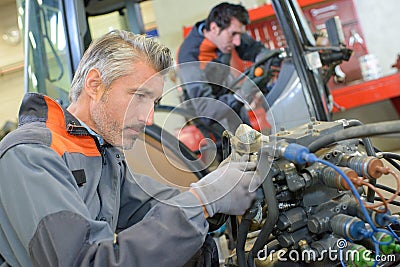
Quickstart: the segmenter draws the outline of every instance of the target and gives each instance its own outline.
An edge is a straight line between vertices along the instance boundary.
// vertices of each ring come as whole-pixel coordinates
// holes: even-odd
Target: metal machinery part
[[[257,145],[259,149],[257,153],[247,152],[252,155],[249,160],[258,160],[257,169],[260,175],[265,178],[262,187],[264,193],[242,217],[238,228],[235,253],[225,260],[225,266],[341,266],[393,266],[398,263],[400,250],[399,239],[391,226],[395,227],[400,221],[386,206],[399,193],[400,179],[379,156],[370,156],[365,146],[370,146],[369,139],[354,138],[341,140],[315,149],[316,140],[358,129],[363,126],[350,127],[349,121],[343,120],[331,122],[323,122],[314,120],[309,123],[289,130],[281,131],[273,135],[259,137],[259,133],[254,134],[254,130],[248,129],[251,134],[230,136],[231,158],[241,158],[233,155],[245,153],[243,143],[252,143],[246,147]],[[367,202],[364,190],[368,188],[378,191],[370,182],[388,174],[394,176],[397,189],[391,200],[384,199],[374,203]],[[382,123],[381,131],[392,132],[400,130],[400,126],[395,126],[396,130],[386,129]],[[365,131],[358,134],[363,137],[368,136]],[[343,172],[339,173],[333,167],[337,168]],[[257,138],[249,138],[258,134]],[[307,148],[312,148],[313,154]],[[364,202],[361,207],[359,201]],[[351,181],[351,187],[347,181]]]

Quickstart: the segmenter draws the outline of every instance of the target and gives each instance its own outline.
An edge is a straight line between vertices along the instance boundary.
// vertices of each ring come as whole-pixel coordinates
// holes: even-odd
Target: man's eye
[[[146,95],[145,94],[135,93],[135,97],[139,99],[145,99]]]

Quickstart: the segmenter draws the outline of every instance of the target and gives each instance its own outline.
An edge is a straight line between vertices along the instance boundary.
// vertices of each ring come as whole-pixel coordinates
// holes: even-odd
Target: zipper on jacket
[[[100,152],[102,159],[102,163],[103,165],[107,165],[106,158],[106,151],[104,146],[100,146]]]
[[[94,135],[90,133],[86,127],[81,125],[75,125],[77,124],[73,121],[72,121],[68,123],[67,127],[67,131],[71,134],[80,136],[81,135],[89,136],[92,137],[95,142],[96,146],[98,149],[101,155],[102,159],[102,164],[104,165],[108,164],[106,162],[105,155],[106,154],[105,147],[107,144],[101,144],[97,136]]]

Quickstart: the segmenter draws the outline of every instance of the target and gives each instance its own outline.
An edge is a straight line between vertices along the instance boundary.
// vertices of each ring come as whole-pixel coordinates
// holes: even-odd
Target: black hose
[[[376,184],[375,187],[376,187],[383,190],[388,192],[394,194],[396,193],[396,189],[395,191],[394,189],[384,185],[378,184]]]
[[[209,252],[205,252],[204,259],[204,267],[212,267],[212,256]]]
[[[282,249],[282,247],[278,242],[277,244],[271,245],[268,244],[267,249],[267,255],[265,255],[265,257],[269,257],[267,256],[272,252],[278,251],[278,250]]]
[[[372,143],[368,137],[366,137],[362,139],[364,145],[366,149],[367,155],[370,156],[375,156],[376,154],[373,146]],[[351,120],[347,120],[347,123],[350,125],[347,127],[345,128],[351,127],[364,125],[363,123],[358,120],[352,119]]]
[[[242,217],[242,220],[239,226],[237,239],[236,246],[236,252],[238,260],[238,266],[246,266],[245,245],[247,237],[251,224],[252,220],[257,216],[260,211],[263,199],[264,199],[264,194],[261,188],[258,188],[256,192],[256,199],[250,208],[246,212]]]
[[[392,159],[399,160],[400,162],[400,155],[395,153],[389,152],[381,152],[382,155],[386,160],[387,158]]]
[[[399,171],[400,171],[400,165],[392,159],[390,158],[385,158],[385,157],[383,158],[387,161]]]
[[[228,241],[228,249],[232,250],[236,247],[236,243],[238,234],[238,222],[236,216],[232,215],[230,215],[226,227],[227,225]]]
[[[213,267],[218,266],[219,262],[218,250],[217,247],[216,243],[213,238],[209,235],[208,234],[201,250],[201,257],[204,263],[200,266],[207,267]],[[197,266],[199,265],[199,261],[196,261],[195,265]],[[194,264],[186,264],[185,265],[191,266]]]
[[[385,152],[381,152],[379,149],[375,148],[374,147],[375,152],[381,153],[384,159],[387,161],[399,171],[400,171],[400,165],[391,158],[398,158],[396,159],[400,160],[400,155],[393,153]],[[376,184],[375,187],[384,190],[393,194],[397,193],[396,192],[396,190],[384,185]],[[388,204],[392,204],[397,206],[400,206],[400,202],[394,201]],[[375,200],[381,199],[376,197]]]
[[[236,245],[236,250],[238,265],[240,267],[245,267],[246,265],[245,245],[247,237],[248,232],[251,224],[251,220],[247,219],[245,219],[241,221],[241,222],[238,229],[238,235]]]
[[[383,158],[387,161],[394,167],[398,170],[400,171],[400,165],[391,158],[388,156],[383,155]],[[384,152],[383,152],[377,148],[375,147],[374,146],[374,151],[377,153],[386,153]]]
[[[322,137],[316,140],[309,145],[308,148],[312,153],[326,146],[334,143],[340,141],[348,139],[357,138],[368,137],[380,135],[396,133],[400,133],[400,121],[390,121],[375,123],[347,128],[342,130]]]
[[[389,203],[387,204],[391,204],[395,206],[400,206],[400,202],[398,201],[392,201]],[[375,197],[375,200],[383,202],[382,201],[382,199],[378,197]],[[385,198],[385,200],[389,200],[387,199]]]
[[[269,237],[278,219],[279,214],[278,203],[276,198],[276,194],[275,189],[273,182],[273,178],[276,174],[270,166],[267,161],[268,157],[268,153],[265,149],[261,148],[260,150],[258,163],[259,162],[258,170],[261,177],[266,177],[262,185],[262,186],[267,207],[267,217],[265,222],[251,250],[248,255],[248,261],[247,259],[248,266],[254,266],[254,258],[257,254],[269,240]],[[262,160],[266,160],[265,164]]]

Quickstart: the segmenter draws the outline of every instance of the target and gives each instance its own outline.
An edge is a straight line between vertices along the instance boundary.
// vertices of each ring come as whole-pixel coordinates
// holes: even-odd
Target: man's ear
[[[101,79],[101,75],[98,69],[92,68],[94,69],[90,69],[86,77],[85,82],[85,91],[90,98],[94,99],[100,99],[103,93],[103,87]]]
[[[214,34],[218,34],[220,29],[220,28],[217,24],[217,23],[213,21],[214,22],[210,22],[210,26],[209,29],[210,27],[210,32],[213,32]]]

